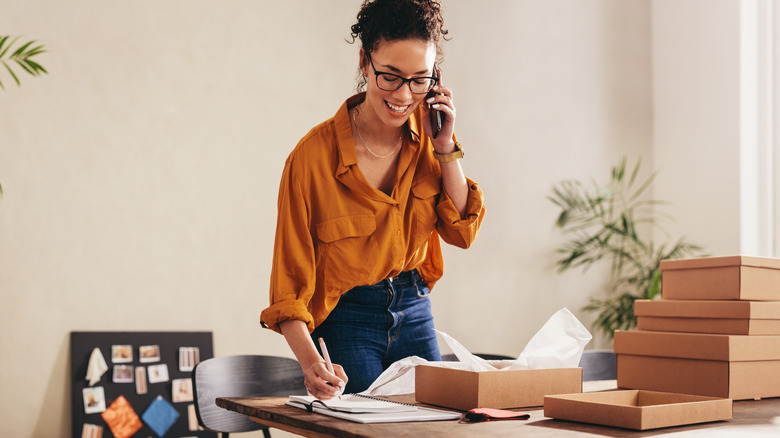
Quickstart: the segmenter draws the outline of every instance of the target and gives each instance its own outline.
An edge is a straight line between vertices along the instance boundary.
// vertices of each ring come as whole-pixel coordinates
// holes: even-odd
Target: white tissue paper
[[[498,368],[487,361],[471,353],[455,339],[443,332],[438,332],[461,362],[430,362],[417,356],[407,357],[396,362],[383,372],[362,395],[385,396],[414,393],[414,368],[420,364],[476,371],[564,368],[577,368],[586,344],[593,338],[588,331],[567,308],[562,308],[552,316],[528,343],[515,361],[501,361],[505,366]]]
[[[553,315],[528,343],[515,362],[506,369],[540,369],[563,368],[574,368],[579,366],[579,362],[586,345],[592,338],[589,332],[567,308],[562,308]]]
[[[456,340],[447,334],[438,330],[434,330],[442,337],[453,352],[460,361],[457,365],[459,369],[474,371],[495,370],[496,368],[484,359],[472,354],[472,353]]]
[[[86,378],[89,382],[89,386],[92,386],[99,382],[101,377],[108,369],[106,362],[99,348],[94,348],[90,356],[87,369]]]

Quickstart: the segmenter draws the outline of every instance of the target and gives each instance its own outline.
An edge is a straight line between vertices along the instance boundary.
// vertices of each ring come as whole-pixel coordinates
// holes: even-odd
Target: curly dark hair
[[[448,31],[443,28],[442,8],[438,0],[365,0],[357,16],[357,23],[351,26],[352,43],[360,39],[365,56],[370,55],[382,41],[393,41],[409,39],[417,39],[433,43],[436,49],[436,61],[439,65],[443,57],[443,51],[441,45],[441,40],[447,40]],[[362,90],[366,84],[365,78],[359,72],[357,90]]]

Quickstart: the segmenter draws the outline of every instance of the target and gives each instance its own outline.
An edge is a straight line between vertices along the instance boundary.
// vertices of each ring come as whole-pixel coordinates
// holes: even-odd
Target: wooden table
[[[342,420],[284,405],[287,398],[260,397],[256,398],[218,398],[216,404],[221,407],[247,415],[259,423],[307,437],[347,437],[351,438],[400,437],[422,437],[426,438],[445,437],[529,437],[547,438],[570,437],[642,437],[672,434],[676,437],[780,437],[780,398],[768,399],[757,401],[734,401],[733,406],[733,420],[644,431],[638,431],[556,420],[544,417],[542,408],[523,409],[532,416],[528,421],[516,420],[475,423],[462,423],[457,421],[363,424]],[[415,402],[412,394],[389,398],[404,402]]]

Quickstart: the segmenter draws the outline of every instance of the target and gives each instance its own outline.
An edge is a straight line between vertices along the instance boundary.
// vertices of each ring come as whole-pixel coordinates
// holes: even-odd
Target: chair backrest
[[[483,359],[488,360],[512,360],[516,358],[514,357],[499,354],[479,353],[474,353],[474,355]],[[446,354],[441,356],[441,361],[460,361],[455,354]]]
[[[583,368],[583,381],[606,380],[613,380],[617,378],[616,360],[616,356],[614,352],[610,350],[585,350],[580,360],[579,366]]]
[[[583,381],[606,380],[613,380],[617,378],[616,363],[616,354],[610,350],[585,350],[580,360],[579,366],[583,368]],[[516,358],[503,355],[494,354],[476,353],[475,355],[487,360],[511,360]],[[458,361],[458,358],[453,354],[446,354],[442,356],[442,361]]]
[[[266,427],[250,420],[247,416],[218,407],[215,403],[217,397],[286,396],[296,394],[305,396],[304,376],[301,368],[296,360],[282,357],[257,355],[237,355],[212,358],[199,363],[193,370],[194,403],[199,424],[209,431],[226,433],[241,432],[263,429]]]
[[[505,355],[500,354],[482,353],[473,353],[477,356],[483,359],[488,360],[513,360],[517,358]]]

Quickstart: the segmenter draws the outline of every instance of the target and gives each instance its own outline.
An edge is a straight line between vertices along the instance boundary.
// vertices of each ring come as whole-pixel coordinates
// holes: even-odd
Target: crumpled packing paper
[[[86,378],[89,382],[89,386],[93,386],[100,381],[101,377],[108,369],[106,362],[99,348],[95,347],[92,352],[89,359],[87,369]]]
[[[554,314],[532,338],[518,357],[512,361],[488,361],[472,354],[459,342],[445,333],[437,330],[453,352],[461,362],[430,362],[414,355],[397,361],[382,373],[363,394],[374,396],[386,396],[413,393],[415,388],[414,377],[414,368],[421,364],[475,371],[513,370],[531,369],[577,368],[586,344],[592,339],[591,334],[568,309],[562,308]]]

